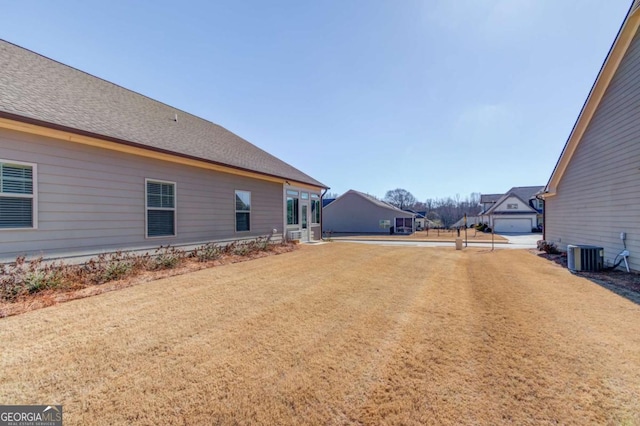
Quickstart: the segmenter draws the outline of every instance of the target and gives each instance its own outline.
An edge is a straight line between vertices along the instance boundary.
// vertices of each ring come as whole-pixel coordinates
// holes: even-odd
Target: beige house
[[[321,198],[325,185],[222,127],[206,120],[60,63],[0,39],[0,209],[0,261],[12,261],[19,255],[41,255],[47,258],[87,256],[106,251],[152,249],[161,245],[184,246],[203,243],[250,239],[257,237],[321,239]]]
[[[567,245],[596,245],[604,248],[605,263],[611,264],[626,246],[630,253],[629,262],[632,269],[640,270],[640,30],[640,0],[635,0],[629,10],[574,126],[545,190],[545,219],[544,238],[565,250]]]

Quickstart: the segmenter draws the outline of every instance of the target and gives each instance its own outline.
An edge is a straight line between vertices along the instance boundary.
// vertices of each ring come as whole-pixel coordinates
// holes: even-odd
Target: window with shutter
[[[146,179],[146,229],[147,237],[151,237],[176,236],[176,186],[175,182],[156,181]]]
[[[34,189],[35,187],[36,165],[19,162],[13,162],[5,160],[0,160],[0,229],[31,228],[36,228],[35,193]]]

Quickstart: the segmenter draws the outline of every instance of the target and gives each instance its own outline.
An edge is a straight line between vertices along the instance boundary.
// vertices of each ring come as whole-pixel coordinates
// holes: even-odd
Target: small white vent
[[[586,245],[567,245],[567,265],[569,270],[578,272],[581,271],[598,271],[602,270],[604,261],[604,249],[601,247]]]

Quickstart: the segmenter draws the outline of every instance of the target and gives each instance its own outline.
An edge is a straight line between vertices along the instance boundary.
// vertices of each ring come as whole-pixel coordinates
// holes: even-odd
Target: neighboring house
[[[629,262],[631,268],[640,271],[640,111],[640,0],[636,0],[632,4],[594,83],[544,191],[545,209],[544,238],[563,249],[568,245],[596,245],[604,248],[605,262],[611,264],[626,246],[630,253]],[[626,242],[621,240],[622,232],[626,233]]]
[[[349,190],[323,209],[323,231],[337,233],[362,233],[369,234],[410,233],[414,232],[414,213],[404,211],[374,197],[354,190]]]
[[[489,208],[480,213],[484,223],[488,224],[497,233],[507,233],[511,232],[522,233],[529,233],[533,229],[541,226],[543,219],[543,209],[542,202],[537,197],[543,189],[543,186],[530,186],[526,187],[514,187],[494,201],[497,194],[491,194],[485,198],[481,197],[481,202],[483,206],[491,204]]]
[[[335,198],[322,198],[322,206],[323,208],[334,201],[335,201]]]
[[[480,216],[467,216],[466,221],[466,225],[467,227],[474,226],[480,223],[481,223]],[[457,228],[463,228],[465,225],[465,218],[463,217],[453,224],[450,228],[454,229]]]
[[[90,255],[104,251],[150,249],[163,245],[179,246],[212,241],[229,241],[267,235],[280,239],[292,231],[313,239],[321,239],[321,195],[325,185],[218,125],[7,42],[0,40],[0,259],[5,261],[20,255],[42,255],[46,258]]]
[[[482,205],[482,211],[478,214],[481,223],[489,223],[489,217],[487,214],[488,210],[505,194],[481,194],[480,204]]]
[[[427,227],[432,228],[434,223],[426,218],[426,211],[415,211],[411,209],[404,209],[404,211],[415,214],[414,218],[415,228],[416,232],[417,231],[426,229]]]

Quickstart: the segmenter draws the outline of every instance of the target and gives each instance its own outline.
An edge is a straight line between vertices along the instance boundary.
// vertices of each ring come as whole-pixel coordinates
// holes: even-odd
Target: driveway
[[[0,400],[5,404],[62,403],[66,424],[347,424],[640,424],[640,337],[634,324],[640,324],[639,306],[524,250],[425,249],[340,243],[301,245],[293,252],[172,277],[7,318],[0,319]]]
[[[527,248],[536,248],[537,242],[542,239],[542,233],[502,233],[498,235],[500,235],[508,240],[510,244],[522,246],[527,246]]]

